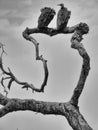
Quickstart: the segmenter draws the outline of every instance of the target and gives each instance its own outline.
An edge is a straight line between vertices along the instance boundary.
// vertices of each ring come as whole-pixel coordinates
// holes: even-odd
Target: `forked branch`
[[[31,29],[27,28],[25,30],[23,33],[23,37],[27,40],[28,40],[34,44],[35,48],[36,56],[36,60],[38,60],[42,61],[44,70],[44,79],[40,88],[37,88],[32,84],[25,82],[20,82],[8,67],[8,71],[5,70],[3,66],[2,60],[2,56],[4,52],[3,46],[0,47],[2,47],[2,51],[0,59],[0,67],[2,71],[6,76],[1,79],[1,83],[4,88],[4,90],[7,94],[7,92],[5,88],[4,82],[5,80],[9,80],[8,85],[7,84],[8,89],[10,89],[13,82],[17,82],[15,83],[22,85],[22,89],[23,88],[29,89],[28,88],[32,89],[33,93],[34,91],[39,92],[44,92],[44,89],[47,84],[48,76],[49,74],[47,64],[47,60],[44,59],[42,55],[39,54],[39,44],[34,38],[30,36],[30,34],[39,33],[43,33],[47,35],[52,36],[63,33],[63,34],[74,33],[71,40],[72,45],[71,46],[72,48],[77,49],[80,55],[83,59],[83,63],[81,72],[79,80],[77,85],[75,89],[71,99],[70,102],[76,106],[78,105],[78,100],[81,94],[84,87],[85,82],[90,68],[90,59],[86,51],[81,42],[83,38],[82,39],[83,35],[88,33],[89,29],[88,25],[84,23],[80,23],[72,27],[69,27],[65,26],[65,28],[61,29],[60,30],[47,27],[47,26],[54,16],[55,15],[55,11],[53,9],[49,8],[44,8],[42,11],[41,15],[40,15],[38,23],[38,27],[36,28]],[[48,16],[50,19],[50,21],[48,21]],[[47,17],[44,17],[45,16]]]
[[[39,43],[32,37],[25,33],[24,33],[23,37],[24,35],[25,39],[30,41],[34,44],[35,48],[36,56],[36,60],[38,60],[42,61],[44,70],[44,79],[42,84],[40,88],[37,88],[33,86],[33,91],[40,92],[44,92],[44,89],[47,84],[48,76],[49,74],[47,64],[47,60],[44,59],[42,55],[39,55]],[[23,88],[27,87],[25,85],[24,84]]]
[[[4,106],[1,108],[0,109],[0,117],[1,117],[9,113],[14,111],[18,111],[22,110],[23,111],[28,110],[44,114],[49,114],[60,115],[64,116],[68,120],[69,124],[73,129],[74,130],[92,130],[92,129],[88,124],[82,115],[79,110],[78,104],[79,98],[83,90],[85,82],[89,72],[90,68],[90,59],[88,54],[86,51],[86,50],[81,42],[83,38],[83,35],[88,33],[89,29],[88,25],[84,23],[79,23],[79,24],[72,27],[68,27],[63,25],[66,28],[57,29],[49,28],[47,27],[50,22],[55,14],[55,12],[53,9],[49,8],[45,8],[41,10],[43,12],[40,16],[38,23],[38,27],[36,28],[31,29],[27,28],[25,30],[23,33],[23,37],[27,40],[28,40],[34,44],[35,48],[36,56],[35,54],[36,60],[42,61],[44,70],[44,79],[42,84],[40,88],[36,88],[33,84],[30,84],[26,82],[22,82],[16,78],[16,77],[8,67],[8,70],[7,71],[5,70],[2,62],[2,58],[4,51],[3,44],[1,44],[2,46],[1,45],[2,50],[0,58],[0,68],[4,75],[1,80],[1,84],[4,88],[4,90],[6,93],[7,94],[6,88],[4,84],[5,79],[6,80],[9,80],[7,85],[8,89],[10,89],[13,82],[15,82],[20,85],[24,88],[28,89],[28,88],[32,89],[32,91],[40,92],[44,92],[44,89],[47,83],[48,77],[48,73],[47,60],[44,59],[42,55],[39,55],[39,44],[34,38],[30,36],[30,34],[39,33],[43,33],[47,35],[52,36],[59,34],[63,34],[74,33],[71,39],[71,46],[73,49],[77,49],[80,55],[83,59],[83,63],[79,80],[77,85],[69,102],[64,103],[58,102],[49,102],[39,101],[32,99],[15,99],[17,98],[10,99],[4,96],[0,93],[0,104]],[[59,27],[62,26],[62,22],[61,23]],[[46,11],[47,13],[44,12]],[[44,18],[45,16],[45,20]]]

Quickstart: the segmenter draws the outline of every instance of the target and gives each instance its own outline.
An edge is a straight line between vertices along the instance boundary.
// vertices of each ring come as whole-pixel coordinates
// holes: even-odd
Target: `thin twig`
[[[42,61],[44,70],[44,79],[42,84],[40,88],[39,89],[34,87],[33,90],[33,91],[40,92],[44,92],[44,89],[47,84],[48,76],[49,74],[47,64],[47,60],[44,59],[42,55],[40,57],[39,52],[39,43],[32,37],[27,34],[25,34],[26,41],[27,40],[28,40],[32,42],[34,44],[36,53],[36,60],[38,60]],[[26,86],[25,85],[25,87],[26,87]]]

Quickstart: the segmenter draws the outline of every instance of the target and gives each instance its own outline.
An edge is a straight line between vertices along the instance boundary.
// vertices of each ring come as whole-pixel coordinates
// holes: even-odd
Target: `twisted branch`
[[[82,37],[83,35],[88,33],[89,29],[88,25],[84,23],[81,23],[80,25],[76,30],[73,35],[71,39],[71,44],[72,42],[71,46],[73,49],[77,49],[80,55],[83,59],[83,63],[80,76],[78,83],[75,89],[74,90],[73,94],[70,101],[72,101],[70,102],[76,106],[78,105],[78,101],[81,94],[83,90],[85,83],[87,77],[90,69],[90,58],[86,50],[81,42],[83,38]]]
[[[81,42],[83,38],[82,38],[84,34],[87,34],[89,30],[88,25],[84,23],[80,23],[75,26],[71,27],[67,27],[63,29],[65,30],[58,31],[57,29],[48,28],[48,27],[41,29],[37,28],[31,29],[26,28],[26,29],[23,33],[23,37],[27,40],[28,40],[34,44],[35,48],[36,56],[36,60],[38,60],[42,61],[44,70],[44,79],[42,84],[40,88],[37,88],[32,84],[25,82],[23,82],[19,81],[11,71],[9,67],[8,70],[8,72],[4,69],[2,61],[2,55],[0,58],[0,67],[3,73],[7,75],[9,77],[3,78],[2,77],[1,83],[4,88],[4,90],[7,94],[7,92],[4,85],[4,80],[9,79],[10,79],[8,85],[7,84],[8,89],[10,89],[13,82],[17,82],[15,83],[22,85],[22,88],[26,88],[28,91],[28,88],[32,89],[33,93],[34,91],[39,92],[44,92],[44,89],[47,84],[48,76],[49,74],[47,64],[47,60],[44,59],[42,55],[39,55],[39,44],[34,38],[30,36],[30,34],[37,33],[42,33],[46,34],[50,36],[53,36],[62,33],[73,33],[74,31],[74,35],[72,36],[71,43],[72,43],[71,47],[78,50],[78,51],[80,55],[83,59],[83,63],[81,73],[77,86],[74,91],[73,95],[70,101],[71,101],[71,103],[77,106],[78,104],[78,99],[80,95],[81,94],[87,77],[90,67],[89,63],[90,59],[86,51]]]
[[[42,61],[44,70],[44,79],[42,84],[40,88],[39,89],[37,88],[32,84],[30,84],[26,82],[22,82],[16,78],[16,77],[8,67],[8,71],[5,70],[2,61],[2,57],[4,52],[3,44],[0,45],[2,50],[2,52],[0,58],[0,67],[5,77],[2,77],[1,81],[1,85],[4,87],[4,91],[5,91],[7,96],[7,92],[8,93],[4,84],[5,79],[6,80],[10,80],[9,81],[7,86],[9,90],[10,89],[13,82],[15,82],[28,90],[28,88],[32,89],[32,91],[40,92],[44,92],[44,89],[47,84],[48,77],[48,73],[47,60],[44,59],[42,55],[39,55],[39,44],[34,38],[30,36],[30,34],[37,33],[42,33],[47,35],[52,36],[59,34],[63,34],[74,33],[71,39],[71,46],[73,49],[77,49],[80,55],[83,59],[83,63],[79,80],[77,85],[69,102],[65,103],[53,102],[49,102],[39,101],[32,99],[23,99],[25,100],[19,99],[10,99],[0,94],[0,104],[4,106],[1,108],[0,109],[0,118],[8,113],[15,111],[24,110],[28,110],[41,113],[43,114],[47,114],[62,115],[66,117],[69,123],[69,124],[73,129],[74,130],[92,130],[92,129],[88,124],[82,115],[79,110],[78,103],[79,98],[83,90],[85,82],[89,72],[90,68],[90,59],[88,54],[86,51],[86,50],[81,42],[83,38],[83,35],[88,33],[89,29],[88,25],[84,23],[79,23],[79,24],[72,27],[65,27],[64,29],[60,30],[49,28],[46,26],[42,28],[37,27],[32,29],[26,28],[24,32],[23,33],[23,37],[33,43],[35,47],[36,56],[36,60],[38,60]],[[46,24],[49,25],[47,23],[43,23],[46,25]]]
[[[4,51],[5,53],[3,46],[2,46],[1,50],[2,48],[1,52],[2,50],[0,58],[0,68],[3,73],[4,77],[1,78],[1,85],[3,86],[4,90],[4,91],[6,94],[7,97],[8,92],[5,85],[4,86],[4,82],[5,80],[9,80],[8,83],[7,88],[10,89],[13,82],[15,82],[20,85],[22,85],[23,90],[25,88],[28,90],[29,87],[32,91],[32,92],[36,91],[37,92],[44,92],[44,89],[47,84],[48,76],[49,72],[48,74],[47,60],[44,59],[42,55],[40,57],[39,52],[39,43],[37,43],[37,42],[34,38],[30,37],[27,38],[34,44],[36,52],[36,60],[38,60],[42,61],[44,70],[44,79],[40,88],[39,89],[34,86],[34,85],[27,82],[23,82],[17,79],[16,77],[12,72],[10,68],[8,68],[8,71],[5,70],[3,64],[2,59]]]
[[[78,26],[82,23],[80,23],[76,25],[71,27],[65,27],[64,29],[60,30],[59,30],[55,28],[51,28],[47,27],[43,28],[28,28],[27,26],[23,33],[23,37],[27,40],[31,39],[29,37],[30,34],[38,33],[45,34],[49,36],[53,36],[59,34],[67,34],[74,33],[74,31],[75,31],[77,27],[80,27]]]
[[[36,53],[36,60],[38,60],[42,61],[44,70],[44,79],[42,84],[40,88],[39,89],[34,87],[33,85],[33,91],[40,92],[44,92],[44,89],[47,84],[48,76],[49,74],[47,64],[47,60],[44,59],[42,55],[39,55],[39,43],[32,37],[27,34],[22,35],[26,38],[25,39],[30,41],[34,44]],[[25,85],[24,84],[23,88],[27,87]]]

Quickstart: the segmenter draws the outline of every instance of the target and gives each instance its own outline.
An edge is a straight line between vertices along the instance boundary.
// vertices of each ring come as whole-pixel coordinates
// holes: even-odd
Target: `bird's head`
[[[57,5],[63,7],[64,7],[64,4],[62,3],[60,4]]]

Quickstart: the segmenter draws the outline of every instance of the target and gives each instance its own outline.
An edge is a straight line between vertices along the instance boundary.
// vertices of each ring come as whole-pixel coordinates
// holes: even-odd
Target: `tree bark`
[[[44,70],[44,79],[40,89],[37,88],[32,84],[25,82],[23,82],[16,78],[16,77],[13,73],[9,67],[7,71],[6,71],[3,65],[2,58],[4,51],[3,44],[0,45],[1,50],[2,48],[2,53],[0,57],[0,68],[3,73],[5,77],[2,77],[1,81],[1,85],[4,87],[4,91],[7,93],[4,83],[5,80],[9,80],[7,88],[11,90],[12,82],[15,82],[24,88],[28,88],[32,89],[33,92],[44,92],[45,87],[47,83],[48,77],[48,73],[47,60],[44,59],[42,55],[39,54],[39,44],[34,38],[30,36],[30,34],[37,33],[42,33],[50,36],[54,36],[61,33],[66,34],[73,33],[73,35],[71,39],[71,47],[79,52],[79,54],[83,59],[83,63],[81,71],[79,80],[73,92],[73,94],[71,98],[68,102],[52,102],[38,101],[34,99],[25,99],[11,98],[7,98],[9,97],[2,95],[0,92],[0,104],[4,107],[0,108],[0,117],[2,117],[9,113],[17,111],[26,111],[26,110],[44,114],[44,115],[48,114],[49,115],[51,114],[56,115],[60,115],[64,116],[67,120],[69,124],[72,128],[74,130],[93,130],[89,125],[80,112],[78,104],[80,96],[83,90],[87,77],[89,73],[90,67],[90,58],[86,50],[81,42],[83,39],[83,35],[88,33],[89,29],[88,25],[84,23],[79,23],[79,24],[72,27],[65,27],[64,29],[60,30],[55,29],[46,27],[44,28],[38,28],[29,29],[31,28],[26,28],[23,33],[23,37],[27,40],[34,44],[35,48],[36,56],[36,60],[38,60],[42,61]]]
[[[69,102],[65,103],[57,102],[49,102],[39,101],[32,99],[15,99],[17,98],[10,99],[6,97],[1,94],[0,95],[0,104],[4,106],[0,110],[0,117],[2,117],[7,114],[12,112],[21,111],[26,111],[26,110],[35,112],[44,114],[44,115],[48,114],[49,115],[53,114],[54,115],[61,115],[65,117],[68,121],[70,125],[73,129],[74,130],[92,130],[92,129],[88,124],[84,118],[81,114],[79,110],[79,107],[77,107],[73,105]]]

